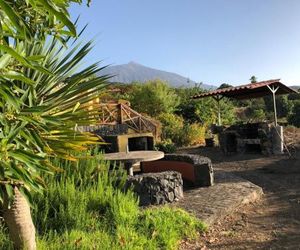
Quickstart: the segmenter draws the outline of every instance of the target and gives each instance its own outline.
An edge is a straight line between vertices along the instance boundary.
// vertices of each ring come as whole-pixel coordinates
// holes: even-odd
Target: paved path
[[[240,207],[244,205],[255,201],[261,197],[263,193],[262,189],[258,186],[248,181],[230,173],[216,170],[215,173],[215,185],[211,187],[190,189],[190,190],[184,192],[184,198],[177,203],[176,205],[192,213],[209,226],[220,220]]]

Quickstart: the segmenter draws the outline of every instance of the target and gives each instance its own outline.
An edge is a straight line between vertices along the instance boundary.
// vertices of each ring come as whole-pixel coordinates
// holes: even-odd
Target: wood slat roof
[[[229,98],[242,99],[248,99],[257,98],[265,96],[272,94],[271,93],[268,87],[279,87],[278,92],[277,90],[276,95],[286,94],[293,93],[299,93],[280,82],[280,79],[271,79],[273,80],[262,81],[260,82],[247,84],[234,87],[225,88],[197,94],[192,97],[194,99],[198,99],[207,97],[212,96],[224,96]]]

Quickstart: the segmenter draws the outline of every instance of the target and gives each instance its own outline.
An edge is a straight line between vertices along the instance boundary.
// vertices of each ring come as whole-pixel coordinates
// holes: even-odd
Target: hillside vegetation
[[[162,141],[159,146],[167,147],[167,151],[173,151],[176,146],[186,146],[204,143],[205,137],[209,137],[208,127],[212,124],[217,124],[217,103],[211,98],[205,98],[196,100],[190,99],[193,95],[206,91],[201,85],[185,88],[175,88],[160,80],[153,80],[145,83],[135,82],[127,85],[121,84],[114,84],[109,88],[118,91],[108,92],[103,97],[103,101],[124,99],[129,101],[132,108],[139,112],[152,117],[160,121],[162,126]],[[224,98],[221,101],[221,113],[222,125],[229,125],[235,123],[260,122],[258,121],[273,122],[273,104],[272,95],[266,97],[257,99],[240,101]],[[289,125],[300,126],[300,94],[295,94],[276,96],[277,113],[280,124]],[[231,86],[222,84],[220,88]]]

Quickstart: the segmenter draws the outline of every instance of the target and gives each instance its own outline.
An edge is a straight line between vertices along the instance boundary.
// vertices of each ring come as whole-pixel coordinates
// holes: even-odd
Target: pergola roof
[[[192,98],[194,99],[198,99],[207,97],[212,96],[222,96],[230,98],[241,99],[248,99],[257,98],[265,96],[270,95],[270,92],[269,87],[275,88],[279,87],[276,93],[277,95],[284,94],[295,93],[299,93],[280,82],[280,79],[274,79],[272,80],[264,81],[242,85],[236,87],[232,87],[214,90],[209,92],[201,93],[193,96]]]

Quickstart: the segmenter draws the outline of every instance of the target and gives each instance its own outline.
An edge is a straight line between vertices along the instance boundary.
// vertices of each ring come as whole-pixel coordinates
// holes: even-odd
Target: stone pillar
[[[275,126],[271,128],[272,140],[272,146],[273,154],[278,155],[283,153],[283,139],[284,141],[283,134],[283,127],[281,126]]]

